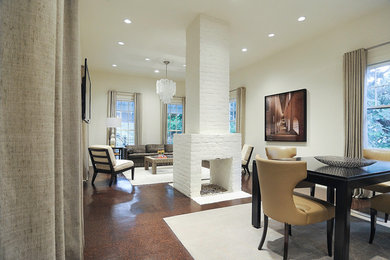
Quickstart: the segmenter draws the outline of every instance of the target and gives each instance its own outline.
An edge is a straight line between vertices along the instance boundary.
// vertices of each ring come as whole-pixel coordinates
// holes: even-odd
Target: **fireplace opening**
[[[200,195],[208,195],[230,191],[231,191],[231,184],[232,158],[214,158],[216,159],[201,160],[202,167],[209,168],[210,170],[210,182],[202,182],[201,187]]]

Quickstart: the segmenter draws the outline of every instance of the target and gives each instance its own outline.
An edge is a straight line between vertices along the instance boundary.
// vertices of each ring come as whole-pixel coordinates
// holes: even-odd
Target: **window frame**
[[[369,149],[371,149],[390,150],[390,146],[389,148],[375,147],[371,147],[373,146],[369,145],[368,126],[368,111],[371,110],[390,109],[390,104],[388,105],[380,105],[368,106],[368,100],[367,96],[368,88],[368,75],[370,70],[385,66],[390,66],[390,60],[386,60],[381,62],[367,65],[366,76],[365,74],[364,96],[363,118],[363,147]],[[389,87],[390,87],[390,83],[388,84],[381,85],[379,86],[375,86],[375,103],[377,103],[377,97],[376,90],[379,88],[388,86]],[[390,139],[390,135],[389,133],[389,137]]]
[[[165,144],[169,144],[168,140],[168,136],[169,132],[177,132],[175,133],[182,132],[179,134],[184,134],[185,132],[185,117],[186,119],[185,111],[186,113],[185,104],[185,97],[173,97],[170,103],[166,104],[162,103],[162,119],[161,117],[162,123],[162,135],[161,133],[162,139],[162,143]],[[168,105],[182,105],[182,130],[168,130]],[[172,140],[172,145],[173,143],[173,138]]]
[[[116,139],[116,146],[119,147],[130,145],[134,145],[136,144],[137,132],[136,134],[137,128],[137,119],[135,95],[136,94],[132,93],[118,92],[116,98],[115,111],[116,117],[120,117],[122,120],[122,116],[121,112],[127,112],[130,116],[132,112],[134,115],[134,129],[130,129],[130,127],[124,130],[120,128],[122,128],[122,126],[116,128],[116,135],[115,133]],[[128,143],[124,144],[118,144],[119,137],[119,133],[124,131],[127,132],[129,137]],[[129,107],[127,111],[118,110],[117,107],[118,102],[122,102],[120,101],[129,103]],[[133,133],[133,143],[130,143],[131,138],[130,140],[131,133]],[[133,104],[134,109],[132,111],[130,108],[130,103],[134,103]]]

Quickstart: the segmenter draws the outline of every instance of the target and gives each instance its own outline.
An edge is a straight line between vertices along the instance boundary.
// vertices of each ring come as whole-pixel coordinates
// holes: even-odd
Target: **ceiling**
[[[386,0],[212,0],[81,0],[80,7],[81,51],[83,57],[88,58],[88,63],[91,70],[102,70],[158,78],[165,74],[165,65],[161,62],[166,59],[172,62],[168,67],[168,77],[177,80],[184,80],[185,76],[186,28],[197,15],[201,13],[227,21],[230,25],[230,67],[232,71],[251,64],[265,57],[316,36],[333,28],[340,24],[353,20],[390,5],[390,1]],[[296,21],[299,16],[305,16],[306,20],[302,22]],[[126,17],[133,22],[129,25],[123,22]],[[269,33],[274,33],[276,37],[268,38]],[[242,52],[241,48],[247,48],[248,52]],[[125,42],[123,46],[119,45],[118,41]],[[153,73],[156,68],[160,73]],[[150,57],[150,62],[144,59]]]

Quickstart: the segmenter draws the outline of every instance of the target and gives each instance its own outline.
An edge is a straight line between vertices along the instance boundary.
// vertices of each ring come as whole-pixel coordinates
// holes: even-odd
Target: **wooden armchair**
[[[111,186],[115,178],[116,181],[117,174],[131,169],[132,173],[132,179],[134,179],[134,165],[133,161],[129,160],[116,160],[114,153],[111,147],[107,145],[95,145],[88,148],[94,170],[94,174],[92,180],[92,185],[93,185],[96,177],[99,172],[102,173],[111,174],[111,178],[110,181],[109,186]]]

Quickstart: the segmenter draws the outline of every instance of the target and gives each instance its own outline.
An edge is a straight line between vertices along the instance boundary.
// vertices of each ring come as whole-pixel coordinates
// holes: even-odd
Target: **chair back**
[[[99,170],[108,171],[113,171],[116,164],[116,161],[114,153],[111,147],[107,145],[93,145],[88,148],[91,158],[92,163],[95,169]]]
[[[268,159],[274,159],[291,158],[295,156],[296,156],[297,152],[296,147],[265,147],[266,154]]]
[[[293,199],[293,191],[298,183],[307,177],[306,162],[302,161],[281,161],[262,159],[258,154],[256,157],[256,164],[258,172],[259,183],[261,192],[261,197],[264,214],[271,218],[283,223],[302,222],[306,222],[306,214],[297,208]]]
[[[244,145],[241,152],[241,159],[245,161],[246,162],[248,162],[249,161],[253,151],[254,147],[250,145],[246,144],[244,144]]]
[[[377,160],[384,161],[390,161],[390,151],[386,150],[374,149],[363,149],[363,157],[367,159]]]

